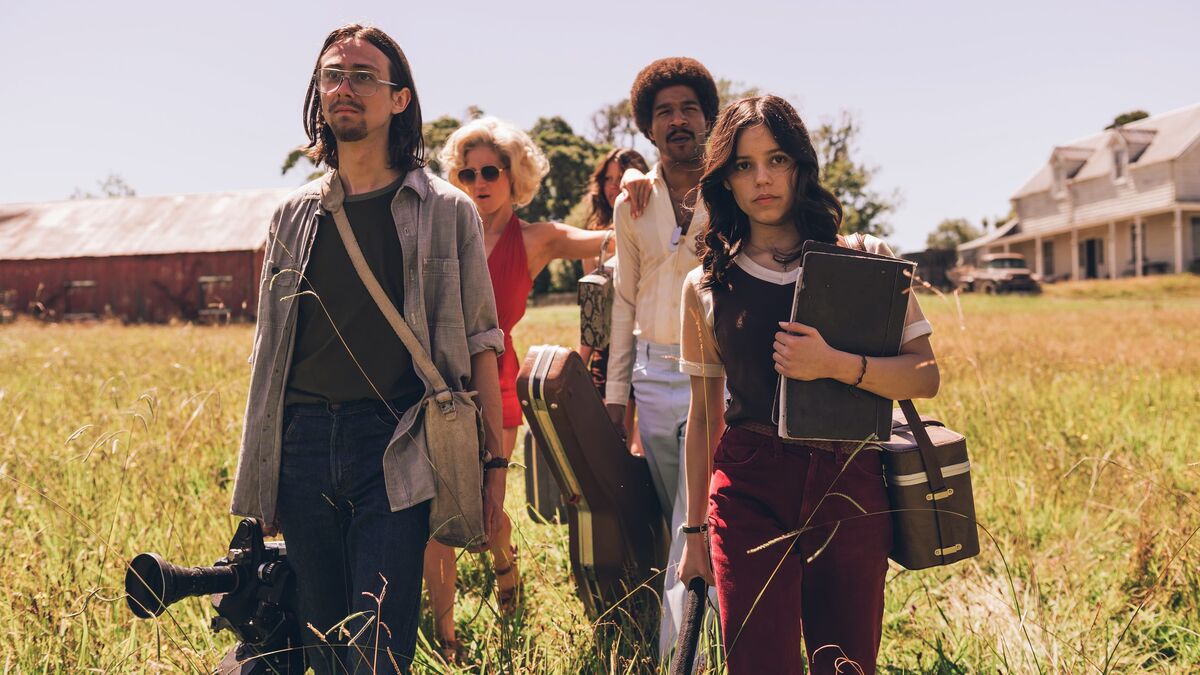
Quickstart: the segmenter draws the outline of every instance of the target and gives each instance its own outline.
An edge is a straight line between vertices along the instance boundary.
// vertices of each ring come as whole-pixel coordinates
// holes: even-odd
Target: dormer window
[[[1067,184],[1069,180],[1074,178],[1087,162],[1093,152],[1093,148],[1064,146],[1056,147],[1052,154],[1051,163],[1053,170],[1053,195],[1057,198],[1063,198],[1067,196]]]
[[[1113,175],[1115,179],[1120,180],[1126,177],[1127,161],[1127,153],[1124,147],[1118,147],[1113,149]]]
[[[1136,163],[1151,144],[1157,133],[1155,129],[1141,128],[1118,127],[1116,130],[1127,149],[1127,165]]]

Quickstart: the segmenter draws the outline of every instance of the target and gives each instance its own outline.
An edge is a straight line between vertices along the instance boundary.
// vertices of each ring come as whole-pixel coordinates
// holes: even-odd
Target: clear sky
[[[1048,158],[1053,146],[1098,131],[1120,112],[1140,108],[1156,113],[1200,102],[1200,1],[1171,1],[841,2],[553,2],[544,0],[310,3],[269,0],[178,2],[111,0],[96,3],[4,0],[0,6],[0,49],[6,82],[0,94],[0,202],[59,200],[115,171],[143,195],[285,186],[303,183],[302,171],[281,177],[279,167],[288,150],[303,141],[302,98],[320,43],[331,28],[349,21],[374,22],[397,38],[412,63],[425,118],[462,114],[470,104],[527,128],[540,116],[561,115],[583,134],[592,135],[591,114],[625,96],[640,67],[661,56],[688,55],[703,61],[713,74],[788,97],[812,126],[849,109],[863,125],[858,156],[879,169],[876,185],[884,193],[899,188],[904,202],[892,217],[894,243],[907,250],[922,248],[926,233],[945,217],[978,219],[1007,213],[1009,196]]]

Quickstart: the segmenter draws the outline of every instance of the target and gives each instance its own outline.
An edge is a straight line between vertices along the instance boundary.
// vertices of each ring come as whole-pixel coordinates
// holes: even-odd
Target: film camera
[[[145,618],[159,616],[172,604],[187,597],[210,595],[217,616],[213,617],[211,626],[214,631],[230,630],[240,641],[223,659],[214,672],[220,675],[255,675],[262,673],[303,674],[305,669],[298,624],[294,612],[294,580],[283,542],[264,542],[262,526],[256,519],[246,518],[241,521],[230,543],[228,554],[209,567],[182,567],[166,562],[156,553],[141,553],[130,562],[125,578],[127,604],[136,617]]]

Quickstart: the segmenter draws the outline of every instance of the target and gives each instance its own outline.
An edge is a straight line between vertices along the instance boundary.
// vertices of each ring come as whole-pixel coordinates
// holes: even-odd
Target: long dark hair
[[[738,206],[732,192],[724,185],[736,156],[737,139],[744,129],[765,124],[778,145],[795,163],[793,178],[795,191],[793,221],[802,245],[807,239],[835,244],[843,214],[842,207],[837,198],[820,184],[818,159],[808,131],[795,110],[785,99],[772,95],[741,99],[731,104],[720,113],[709,136],[704,173],[698,185],[709,214],[708,225],[695,237],[704,269],[703,287],[713,289],[725,284],[728,268],[750,231],[748,217]],[[801,251],[797,250],[775,258],[783,264],[797,260]]]
[[[317,58],[306,96],[303,116],[305,129],[308,139],[307,154],[318,166],[323,163],[334,169],[338,167],[337,144],[331,128],[322,115],[317,81],[321,58],[332,45],[342,40],[355,38],[365,40],[380,50],[388,59],[390,66],[389,80],[396,83],[395,89],[409,88],[412,100],[404,111],[392,116],[389,127],[388,144],[389,165],[404,172],[424,165],[424,150],[420,104],[408,61],[398,44],[380,29],[358,24],[350,24],[334,30],[327,36]]]
[[[591,202],[591,211],[586,224],[587,229],[596,230],[608,228],[612,224],[613,214],[612,206],[608,202],[605,195],[605,185],[607,170],[614,161],[624,170],[634,167],[643,173],[649,173],[649,168],[647,162],[641,154],[635,150],[626,148],[617,148],[606,154],[590,178],[588,192],[586,196]]]

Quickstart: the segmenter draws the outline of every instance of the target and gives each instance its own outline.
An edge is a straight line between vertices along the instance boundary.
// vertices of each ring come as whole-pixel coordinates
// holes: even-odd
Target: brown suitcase
[[[892,435],[888,442],[877,444],[883,453],[885,479],[893,516],[894,543],[890,557],[910,571],[952,563],[978,554],[979,546],[969,462],[965,437],[931,418],[919,416],[911,401],[900,401],[900,409],[894,412]]]
[[[578,591],[590,618],[596,619],[618,603],[636,616],[659,605],[656,590],[662,583],[655,575],[665,566],[670,539],[669,526],[661,511],[645,459],[632,456],[612,425],[603,404],[580,357],[568,348],[548,346],[532,346],[525,359],[516,384],[522,408],[539,450],[544,450],[550,469],[562,492],[568,516],[571,567]],[[631,595],[631,591],[644,584],[641,590]]]

